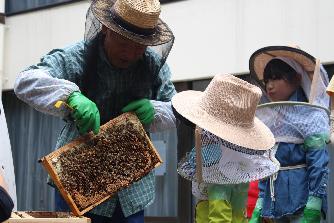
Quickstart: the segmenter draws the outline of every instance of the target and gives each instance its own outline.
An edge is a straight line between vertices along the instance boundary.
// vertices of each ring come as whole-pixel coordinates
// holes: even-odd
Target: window
[[[71,2],[76,2],[80,0],[5,0],[5,11],[7,15],[10,15],[24,12],[31,11],[57,5],[63,4]]]
[[[32,11],[49,7],[55,6],[72,2],[77,2],[83,0],[5,0],[5,13],[8,15],[18,14],[20,13]],[[170,2],[177,1],[179,0],[160,0],[161,4]]]

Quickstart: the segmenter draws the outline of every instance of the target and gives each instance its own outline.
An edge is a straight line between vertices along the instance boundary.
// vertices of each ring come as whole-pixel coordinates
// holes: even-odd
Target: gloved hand
[[[321,212],[318,210],[310,209],[305,207],[302,220],[302,223],[320,223],[321,219]]]
[[[154,114],[155,112],[154,107],[150,100],[146,99],[141,99],[139,100],[138,100],[131,102],[122,109],[122,112],[128,112],[132,111],[136,113],[137,116],[142,124],[150,124],[154,119]]]
[[[312,196],[309,196],[306,206],[304,209],[303,217],[302,219],[302,223],[320,223],[321,219],[321,208],[322,202],[321,198]]]
[[[258,198],[256,205],[256,206],[253,211],[251,219],[250,218],[249,223],[261,223],[261,218],[262,202],[263,202],[262,198]]]
[[[99,111],[95,103],[90,100],[82,94],[79,92],[73,92],[69,97],[67,101],[67,102],[71,108],[72,107],[74,111],[73,111],[71,115],[75,120],[80,134],[84,134],[91,130],[93,130],[94,134],[96,134],[99,132],[100,124],[100,116]]]

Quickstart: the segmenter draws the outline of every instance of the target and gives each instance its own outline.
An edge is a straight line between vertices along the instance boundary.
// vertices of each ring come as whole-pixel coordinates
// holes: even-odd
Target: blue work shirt
[[[327,194],[328,174],[329,172],[328,167],[329,157],[326,143],[329,138],[329,132],[316,132],[316,134],[305,136],[303,144],[295,144],[282,142],[278,143],[278,148],[276,153],[276,157],[282,167],[301,165],[306,164],[307,167],[287,170],[280,170],[274,183],[274,201],[271,197],[270,184],[270,180],[266,179],[259,182],[259,188],[260,190],[259,197],[263,199],[261,216],[269,218],[280,218],[284,216],[300,213],[304,208],[307,202],[309,196],[314,196],[322,199],[322,209],[324,213],[326,213],[327,205]],[[299,91],[297,91],[291,96],[290,101],[306,101],[305,96]],[[317,120],[311,121],[310,120],[296,124],[316,125]],[[306,118],[312,114],[309,113],[305,113]],[[303,109],[307,112],[307,107],[305,105]],[[311,128],[308,126],[304,126],[306,130]]]

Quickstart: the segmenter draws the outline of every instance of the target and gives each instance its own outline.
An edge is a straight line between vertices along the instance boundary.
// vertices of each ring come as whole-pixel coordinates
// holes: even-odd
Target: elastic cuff
[[[320,211],[322,206],[322,199],[318,197],[313,196],[309,196],[308,199],[306,206],[307,208]]]

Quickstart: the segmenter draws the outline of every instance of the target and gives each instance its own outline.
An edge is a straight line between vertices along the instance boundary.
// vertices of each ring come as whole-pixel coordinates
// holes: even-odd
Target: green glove
[[[261,215],[261,209],[257,208],[254,208],[251,219],[250,218],[249,223],[261,223],[261,218],[260,213]]]
[[[249,223],[261,223],[261,216],[262,204],[263,200],[262,198],[258,198],[256,205],[256,206],[253,211],[251,219],[250,218]]]
[[[320,223],[321,219],[321,212],[318,210],[310,209],[305,207],[302,220],[302,223]]]
[[[142,124],[149,124],[153,121],[155,112],[154,107],[150,100],[146,99],[139,99],[141,100],[137,100],[130,103],[122,109],[122,112],[128,112],[132,111],[136,113],[137,116]]]
[[[310,196],[309,195],[308,200],[306,206],[304,209],[304,215],[303,213],[302,223],[320,223],[321,219],[321,213],[322,199],[318,197]]]
[[[71,107],[75,110],[72,112],[72,116],[75,120],[80,134],[84,134],[91,130],[93,130],[94,134],[96,134],[99,132],[100,124],[100,115],[97,107],[95,103],[90,100],[79,92],[73,92],[69,97],[67,101],[70,107]]]

